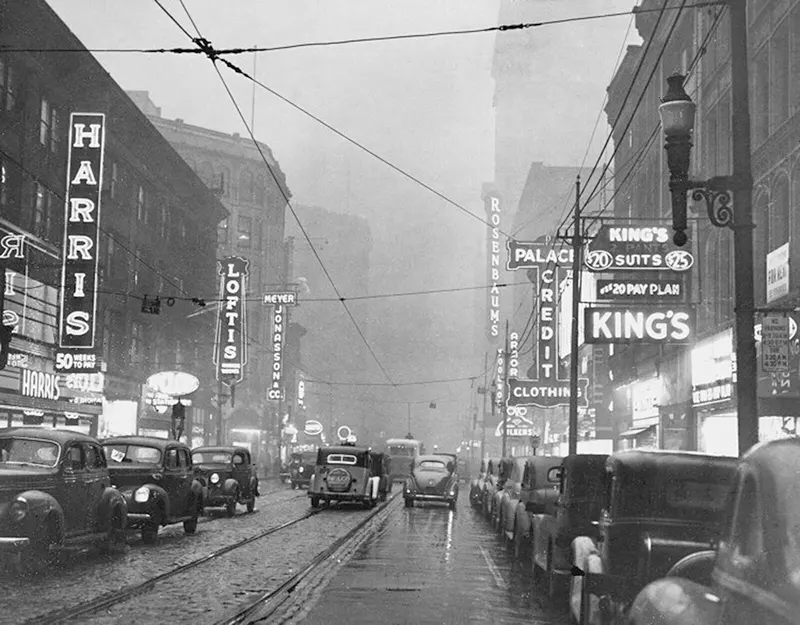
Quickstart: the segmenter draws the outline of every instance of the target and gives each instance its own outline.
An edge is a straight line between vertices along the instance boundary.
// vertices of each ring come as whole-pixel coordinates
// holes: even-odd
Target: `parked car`
[[[580,625],[623,623],[627,609],[640,590],[650,582],[664,576],[675,563],[688,554],[709,548],[721,536],[726,500],[737,465],[736,458],[711,456],[690,452],[630,450],[616,453],[607,460],[609,496],[598,523],[598,536],[578,536],[572,543],[573,565],[569,604],[572,615]]]
[[[533,572],[535,576],[543,574],[547,582],[548,593],[552,597],[561,599],[568,590],[572,563],[571,545],[573,540],[579,536],[598,537],[597,526],[606,499],[608,474],[605,470],[609,455],[576,454],[564,457],[559,466],[549,468],[545,473],[548,485],[556,482],[558,496],[545,498],[532,504],[529,514]]]
[[[482,506],[483,489],[483,485],[487,475],[487,464],[491,463],[491,461],[482,460],[479,469],[477,476],[470,480],[469,500],[472,507],[480,510]]]
[[[372,473],[380,478],[378,491],[380,501],[386,501],[389,493],[391,492],[393,482],[390,478],[389,458],[385,453],[377,452],[370,452],[372,457],[371,459],[372,465]]]
[[[471,477],[471,472],[470,465],[469,461],[465,458],[459,458],[457,462],[457,472],[460,482],[469,482]]]
[[[492,461],[491,470],[484,482],[483,499],[483,510],[484,516],[491,521],[494,504],[494,495],[504,487],[506,479],[509,477],[512,466],[513,458],[502,458]]]
[[[125,543],[127,508],[125,499],[112,485],[102,448],[96,439],[77,432],[23,427],[0,429],[0,558],[10,554],[24,572],[38,572],[50,565],[62,550],[98,542],[110,551]]]
[[[794,438],[758,444],[740,459],[728,501],[727,525],[717,549],[699,552],[685,558],[673,567],[668,577],[651,583],[638,594],[628,616],[628,623],[635,625],[661,624],[668,625],[749,625],[753,624],[794,625],[800,620],[800,479],[800,439]]]
[[[317,451],[306,451],[302,452],[293,452],[290,457],[288,469],[292,489],[296,489],[308,486],[314,471],[317,455]]]
[[[497,491],[494,496],[495,500],[491,521],[494,531],[501,535],[501,540],[505,541],[505,536],[504,531],[507,518],[512,517],[510,522],[513,528],[513,513],[516,507],[516,503],[519,499],[520,495],[522,481],[527,459],[523,458],[515,458],[512,462],[510,474],[502,489]]]
[[[235,516],[237,502],[246,506],[249,513],[255,510],[255,500],[259,495],[256,468],[252,463],[250,452],[246,448],[233,446],[197,447],[192,452],[192,461],[196,477],[204,488],[203,508],[224,507],[229,517]]]
[[[109,465],[109,471],[113,482],[124,496],[128,507],[128,527],[140,530],[143,541],[148,544],[156,542],[159,527],[182,522],[186,534],[192,534],[196,531],[198,520],[203,512],[203,486],[194,474],[191,451],[188,446],[176,440],[139,436],[127,436],[107,439],[102,442]]]
[[[404,486],[403,495],[406,507],[413,507],[415,501],[437,502],[446,503],[451,509],[455,509],[459,490],[458,479],[456,471],[456,460],[450,456],[441,455],[416,456],[412,464],[411,473]]]
[[[307,492],[312,507],[316,508],[323,502],[328,503],[332,501],[361,503],[365,508],[375,507],[379,499],[380,476],[373,473],[372,457],[369,448],[346,444],[337,446],[323,447],[318,450],[314,473]]]

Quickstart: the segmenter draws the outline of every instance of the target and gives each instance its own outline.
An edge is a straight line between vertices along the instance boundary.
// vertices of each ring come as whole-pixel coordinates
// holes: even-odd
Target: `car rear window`
[[[427,460],[419,463],[418,468],[429,470],[437,471],[446,472],[447,470],[445,463],[438,461],[433,461]]]
[[[106,457],[110,465],[126,463],[137,464],[158,464],[161,459],[161,450],[153,447],[137,445],[115,444],[104,446]]]
[[[411,447],[403,446],[388,446],[388,453],[393,456],[405,456],[410,457],[415,455],[415,448]]]
[[[229,464],[232,460],[232,454],[223,452],[194,452],[192,456],[194,464],[212,463],[225,464]]]
[[[19,465],[31,464],[52,467],[56,465],[59,453],[59,445],[53,442],[37,439],[15,438],[0,438],[0,464]]]
[[[357,463],[357,459],[355,455],[343,454],[329,454],[326,459],[327,464],[337,464],[354,465]]]
[[[691,509],[711,511],[719,510],[723,508],[730,488],[728,484],[684,480],[682,481],[670,481],[665,488],[665,502],[668,507],[681,509],[686,508]]]

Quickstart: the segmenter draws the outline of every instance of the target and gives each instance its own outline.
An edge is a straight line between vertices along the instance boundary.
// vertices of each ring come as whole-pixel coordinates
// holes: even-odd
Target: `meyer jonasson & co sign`
[[[280,293],[268,293],[264,295],[264,304],[273,305],[273,331],[272,335],[273,359],[271,370],[270,382],[267,392],[267,399],[280,402],[284,397],[284,391],[282,383],[282,371],[283,357],[286,329],[288,325],[288,306],[297,305],[297,292],[282,292]]]
[[[508,393],[507,406],[536,406],[544,408],[570,404],[570,379],[561,375],[558,354],[558,335],[556,325],[560,294],[557,286],[560,282],[559,276],[567,276],[573,260],[572,250],[561,246],[559,242],[554,243],[550,237],[543,237],[535,242],[508,242],[509,257],[508,268],[512,270],[526,268],[530,270],[529,277],[539,287],[537,299],[539,308],[537,316],[536,339],[538,349],[534,351],[535,362],[529,373],[530,379],[519,379],[510,375],[507,381]],[[587,407],[588,379],[581,377],[578,381],[578,405]]]
[[[623,271],[666,271],[683,272],[689,270],[694,265],[694,256],[684,248],[675,246],[672,240],[671,230],[665,226],[656,225],[638,226],[615,226],[604,223],[590,242],[584,261],[585,266],[592,272]]]
[[[246,308],[245,303],[246,289],[249,261],[240,257],[228,257],[218,262],[218,271],[221,277],[220,292],[220,303],[218,311],[216,337],[213,361],[216,366],[217,379],[229,385],[235,385],[244,379],[244,368],[247,362]]]
[[[99,370],[96,348],[96,328],[98,268],[98,243],[103,161],[105,141],[105,115],[98,113],[72,113],[70,117],[69,148],[66,188],[59,333],[59,346],[55,356],[55,370],[66,372],[72,371],[93,372]]]

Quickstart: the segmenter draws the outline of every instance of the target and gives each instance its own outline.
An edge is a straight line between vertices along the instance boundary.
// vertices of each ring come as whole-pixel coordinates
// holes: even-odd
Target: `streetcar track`
[[[95,598],[64,609],[55,610],[48,613],[38,615],[24,622],[31,625],[44,622],[51,623],[60,623],[96,612],[124,602],[137,596],[148,592],[159,583],[176,576],[246,545],[286,529],[322,512],[324,508],[310,510],[301,516],[276,526],[271,527],[254,535],[221,548],[213,552],[139,583],[128,586],[119,590],[103,594]]]

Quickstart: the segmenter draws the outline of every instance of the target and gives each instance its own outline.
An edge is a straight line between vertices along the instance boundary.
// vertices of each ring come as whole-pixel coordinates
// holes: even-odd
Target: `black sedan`
[[[415,501],[429,501],[447,503],[450,509],[455,509],[459,489],[455,461],[452,457],[437,455],[417,456],[411,466],[411,475],[406,481],[403,494],[406,507],[413,507]]]

